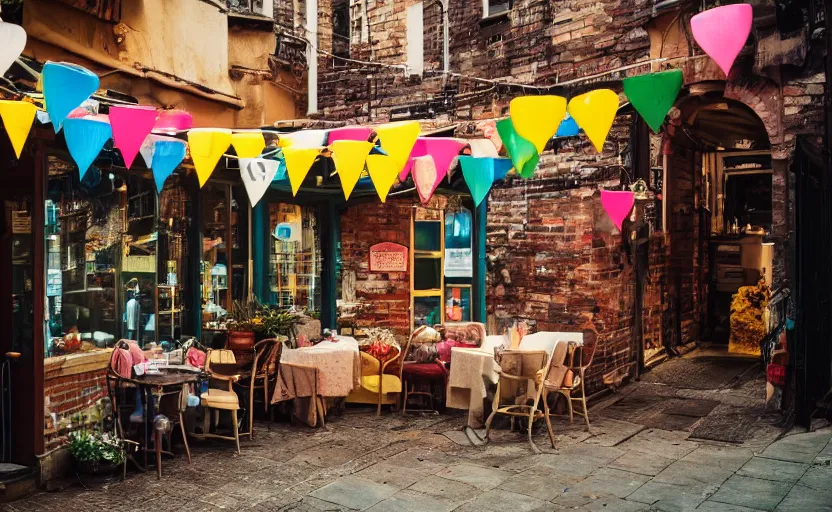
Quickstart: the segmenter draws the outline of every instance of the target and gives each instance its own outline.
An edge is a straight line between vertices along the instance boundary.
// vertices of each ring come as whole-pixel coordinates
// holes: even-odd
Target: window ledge
[[[507,10],[502,12],[485,17],[482,18],[479,22],[480,26],[484,27],[498,24],[509,20],[510,10]]]

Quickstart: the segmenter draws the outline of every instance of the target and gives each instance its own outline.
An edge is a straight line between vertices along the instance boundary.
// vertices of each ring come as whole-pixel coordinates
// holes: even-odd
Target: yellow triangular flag
[[[386,198],[391,188],[397,179],[399,173],[404,165],[399,165],[397,161],[391,156],[379,155],[369,155],[367,158],[367,169],[382,203],[386,202]]]
[[[555,134],[566,112],[567,103],[565,98],[558,96],[525,96],[514,98],[510,103],[510,118],[517,134],[533,143],[539,154],[543,151],[547,143]]]
[[[231,142],[235,149],[236,153],[239,158],[254,158],[259,157],[265,147],[265,141],[262,132],[258,131],[252,131],[248,132],[241,132],[233,133],[231,137]]]
[[[608,134],[614,122],[619,105],[619,98],[616,92],[609,89],[598,89],[572,98],[569,103],[569,113],[583,130],[598,152],[602,152]]]
[[[30,132],[37,110],[35,105],[27,102],[2,100],[0,103],[0,116],[18,160]]]
[[[381,148],[390,158],[394,165],[401,165],[396,172],[398,173],[403,169],[409,158],[412,150],[420,133],[420,126],[418,122],[414,121],[406,121],[386,124],[378,126],[375,129]]]
[[[368,155],[374,144],[370,142],[361,141],[339,140],[334,142],[330,146],[332,153],[332,157],[341,182],[345,197],[345,200],[349,198],[363,171]]]
[[[286,147],[282,149],[288,177],[291,185],[293,196],[295,196],[314,162],[324,147],[310,148],[302,148]]]
[[[190,154],[197,174],[200,187],[204,186],[207,181],[213,172],[220,159],[231,144],[232,136],[231,131],[227,129],[207,128],[199,128],[189,130],[188,135],[188,141],[190,150]]]

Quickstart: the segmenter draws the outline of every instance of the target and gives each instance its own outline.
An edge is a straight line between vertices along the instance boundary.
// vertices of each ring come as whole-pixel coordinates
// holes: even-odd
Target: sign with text
[[[388,242],[383,242],[370,247],[369,258],[369,270],[372,272],[406,272],[408,268],[408,247],[399,244]]]

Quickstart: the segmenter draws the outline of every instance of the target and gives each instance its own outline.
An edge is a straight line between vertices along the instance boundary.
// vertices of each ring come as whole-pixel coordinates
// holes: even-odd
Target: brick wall
[[[107,396],[106,377],[106,370],[111,351],[101,351],[48,358],[44,365],[44,402],[45,406],[44,417],[44,435],[45,447],[47,451],[66,442],[68,432],[85,427],[98,401]]]

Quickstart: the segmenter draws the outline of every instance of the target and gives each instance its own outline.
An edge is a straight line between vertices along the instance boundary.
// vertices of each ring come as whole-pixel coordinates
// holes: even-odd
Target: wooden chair
[[[574,422],[574,413],[584,418],[588,430],[590,426],[586,399],[585,384],[585,377],[586,369],[591,365],[596,347],[596,333],[585,331],[583,345],[570,343],[567,358],[568,363],[560,371],[556,366],[551,367],[543,384],[544,392],[544,399],[550,393],[556,393],[564,396],[569,410],[570,423]],[[573,402],[578,402],[582,405],[579,411],[573,411]],[[552,437],[549,416],[547,412],[547,425],[550,431],[550,437]]]
[[[550,354],[545,351],[533,351],[505,350],[498,355],[499,375],[496,392],[493,402],[492,411],[486,422],[486,430],[485,441],[489,440],[493,420],[498,414],[512,417],[512,428],[516,417],[525,417],[528,421],[528,439],[532,450],[536,453],[541,453],[532,440],[532,428],[534,420],[548,417],[548,407],[544,399],[542,412],[538,407],[542,397],[542,373],[547,368]],[[529,386],[533,388],[530,393]]]
[[[237,383],[237,387],[242,391],[242,396],[248,396],[249,407],[248,412],[248,426],[250,437],[253,437],[254,427],[253,421],[254,417],[254,407],[257,395],[256,390],[263,390],[263,405],[266,412],[270,411],[271,401],[271,393],[276,385],[278,370],[283,344],[280,340],[271,338],[263,340],[255,344],[253,363]]]
[[[201,404],[203,408],[203,430],[201,434],[192,434],[198,438],[215,438],[235,441],[237,453],[240,453],[239,439],[241,435],[249,435],[251,432],[239,433],[238,414],[240,407],[238,395],[233,389],[233,385],[240,380],[240,375],[236,373],[237,365],[236,359],[232,350],[222,349],[220,350],[209,350],[206,358],[205,371],[209,377],[209,388],[207,392],[201,394]],[[221,435],[211,431],[211,422],[215,428],[218,423],[220,411],[229,411],[231,416],[233,436]]]
[[[383,361],[364,351],[360,352],[361,366],[360,389],[352,393],[347,397],[347,401],[353,403],[368,403],[377,405],[377,415],[381,416],[381,407],[388,404],[394,406],[398,405],[403,390],[402,381],[402,371],[404,354],[409,350],[410,337],[404,347],[392,346],[390,355]]]

